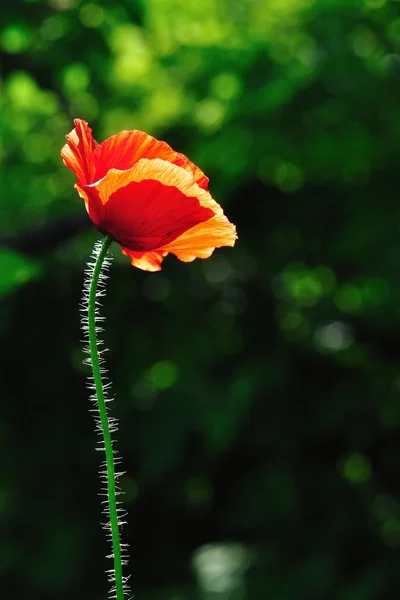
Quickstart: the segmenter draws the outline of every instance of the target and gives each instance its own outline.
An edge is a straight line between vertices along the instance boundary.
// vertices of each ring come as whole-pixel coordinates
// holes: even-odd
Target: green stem
[[[117,503],[116,478],[112,439],[109,420],[106,405],[106,397],[102,379],[101,360],[98,349],[98,342],[96,330],[96,299],[99,281],[101,277],[103,264],[113,239],[110,235],[106,235],[100,246],[94,266],[89,284],[88,307],[88,335],[90,355],[95,390],[104,445],[106,470],[106,479],[108,510],[109,514],[113,557],[113,563],[115,590],[115,600],[124,600],[124,582],[122,570],[121,542],[120,542]]]

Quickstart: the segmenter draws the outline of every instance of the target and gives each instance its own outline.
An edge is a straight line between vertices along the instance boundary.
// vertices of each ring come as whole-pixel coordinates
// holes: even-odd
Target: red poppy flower
[[[235,227],[228,221],[221,208],[212,198],[207,190],[208,180],[202,171],[182,154],[176,152],[167,144],[141,131],[123,131],[99,144],[93,139],[91,130],[85,121],[75,119],[75,127],[66,137],[68,142],[61,151],[64,164],[74,172],[77,178],[76,189],[85,202],[90,219],[99,230],[109,233],[121,245],[123,253],[129,256],[133,265],[148,271],[160,271],[163,258],[169,253],[175,254],[180,260],[188,262],[198,258],[208,258],[217,247],[234,245],[236,238]]]

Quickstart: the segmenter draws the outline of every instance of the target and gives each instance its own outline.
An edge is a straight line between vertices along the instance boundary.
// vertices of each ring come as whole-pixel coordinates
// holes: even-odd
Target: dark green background
[[[165,140],[196,162],[210,176],[210,191],[239,229],[236,248],[218,250],[210,260],[185,264],[168,256],[161,273],[149,274],[133,268],[116,245],[104,307],[108,365],[116,398],[111,410],[120,420],[118,444],[126,474],[121,480],[128,517],[122,538],[131,545],[129,568],[135,598],[146,600],[390,600],[400,594],[400,247],[399,165],[400,157],[400,3],[393,0],[155,0],[89,3],[77,0],[15,1],[3,9],[0,32],[3,61],[0,287],[0,574],[0,597],[9,600],[106,600],[106,546],[100,525],[99,462],[82,361],[78,309],[86,260],[97,237],[73,186],[75,177],[61,164],[60,149],[75,117],[88,119],[99,142],[122,129],[139,128]]]

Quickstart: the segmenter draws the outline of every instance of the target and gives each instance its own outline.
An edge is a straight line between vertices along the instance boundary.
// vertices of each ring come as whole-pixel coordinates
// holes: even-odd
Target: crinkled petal
[[[198,186],[189,173],[181,168],[159,159],[143,159],[128,171],[111,170],[102,180],[91,186],[84,186],[84,191],[99,213],[99,204],[103,206],[103,220],[97,224],[100,228],[109,232],[122,244],[124,253],[130,256],[132,264],[146,270],[159,270],[163,257],[168,253],[173,253],[182,261],[188,262],[198,258],[208,258],[217,247],[234,245],[236,240],[236,229],[228,220],[222,210],[209,193]]]
[[[124,254],[127,254],[131,259],[132,265],[145,270],[153,271],[161,269],[161,263],[164,257],[169,253],[173,254],[179,259],[184,262],[191,262],[197,258],[205,259],[211,256],[216,248],[224,246],[229,246],[233,247],[237,238],[235,226],[230,223],[224,214],[216,215],[209,220],[199,224],[187,231],[172,242],[165,245],[159,249],[152,252],[137,253],[123,249]]]
[[[133,252],[123,248],[123,252],[131,258],[132,265],[147,271],[155,271],[161,269],[161,263],[164,257],[169,253],[173,254],[179,259],[184,262],[191,262],[197,258],[205,259],[211,256],[216,248],[224,246],[234,246],[237,237],[235,228],[224,215],[216,215],[208,221],[199,224],[190,229],[170,243],[157,250],[150,252]]]
[[[101,220],[95,223],[99,228],[110,233],[120,244],[128,249],[139,252],[157,249],[181,235],[187,230],[202,222],[211,219],[220,208],[212,199],[209,193],[196,184],[192,175],[182,168],[160,159],[141,159],[132,169],[124,171],[113,169],[109,170],[104,178],[92,185],[81,187],[86,196],[89,207],[90,216],[92,203],[96,214],[101,214]],[[103,210],[98,209],[102,203]]]
[[[143,270],[155,272],[161,270],[161,264],[164,258],[167,254],[167,252],[156,251],[148,252],[136,252],[129,250],[125,248],[122,248],[122,252],[130,258],[132,265]]]
[[[106,140],[101,146],[93,139],[91,130],[85,121],[75,119],[75,128],[67,136],[67,142],[61,152],[64,164],[74,172],[78,180],[76,187],[80,196],[84,199],[89,216],[98,229],[111,234],[121,244],[123,252],[129,256],[133,265],[149,271],[160,270],[163,258],[169,253],[173,253],[181,260],[186,262],[210,256],[216,247],[233,246],[237,237],[235,228],[224,215],[222,210],[207,191],[208,180],[202,171],[182,154],[176,152],[167,144],[139,131],[124,131]]]
[[[195,182],[204,189],[207,189],[208,183],[208,179],[201,170],[184,155],[175,151],[165,142],[158,140],[144,132],[137,130],[131,131],[123,131],[107,139],[102,143],[97,157],[96,174],[96,181],[105,176],[110,169],[126,170],[130,169],[142,158],[152,159],[157,158],[161,159],[181,167],[193,175]]]
[[[137,130],[129,131],[125,130],[107,139],[100,146],[93,138],[91,129],[86,122],[80,119],[74,119],[75,127],[66,137],[68,141],[62,149],[61,154],[65,165],[75,173],[79,183],[90,184],[104,177],[109,169],[115,168],[121,170],[131,169],[141,158],[159,158],[181,167],[191,173],[200,187],[207,189],[208,179],[202,171],[184,155],[173,150],[166,142],[160,141],[144,132]]]
[[[164,245],[162,249],[174,254],[181,260],[185,262],[190,262],[197,258],[208,258],[213,252],[215,248],[226,246],[234,246],[235,242],[237,238],[235,226],[230,223],[226,216],[223,213],[214,215],[210,220],[196,225],[171,242]]]
[[[74,119],[75,127],[66,137],[67,143],[62,147],[61,154],[64,164],[73,171],[77,178],[78,183],[85,184],[93,183],[96,179],[96,157],[100,146],[92,136],[92,131],[86,122],[79,119]]]

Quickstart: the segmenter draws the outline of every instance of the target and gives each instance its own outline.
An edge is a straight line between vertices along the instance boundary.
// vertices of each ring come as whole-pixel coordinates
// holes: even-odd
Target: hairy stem
[[[93,254],[94,263],[89,264],[85,285],[84,300],[84,312],[87,308],[87,319],[84,314],[84,328],[89,344],[88,348],[93,377],[93,388],[95,393],[92,399],[95,401],[97,412],[97,427],[102,439],[101,449],[105,451],[105,463],[104,478],[106,499],[105,503],[105,512],[108,517],[108,521],[105,526],[109,531],[112,550],[113,567],[109,572],[109,580],[113,585],[110,596],[118,600],[123,600],[126,592],[125,581],[122,572],[122,566],[125,562],[122,555],[119,529],[117,492],[116,483],[115,459],[113,448],[112,432],[116,430],[116,420],[108,416],[107,405],[107,388],[109,384],[104,384],[102,376],[106,370],[102,366],[103,360],[98,346],[102,343],[98,338],[98,334],[101,329],[95,324],[101,320],[98,314],[98,299],[103,295],[106,276],[103,271],[108,265],[107,253],[113,238],[108,234],[104,239],[96,244]]]

